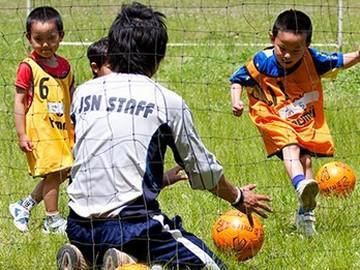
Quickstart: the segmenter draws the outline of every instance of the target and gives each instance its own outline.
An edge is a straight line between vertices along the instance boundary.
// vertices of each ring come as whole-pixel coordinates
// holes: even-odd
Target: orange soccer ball
[[[264,241],[264,230],[258,218],[254,215],[252,215],[253,221],[253,228],[249,223],[247,216],[238,210],[230,210],[220,216],[213,226],[212,231],[212,237],[215,244],[220,250],[233,252],[239,261],[244,261],[253,257],[258,253],[262,246]]]
[[[125,264],[116,268],[116,270],[150,270],[150,269],[147,265],[136,263],[127,263],[129,264]]]
[[[317,173],[316,177],[316,181],[319,183],[320,193],[326,196],[345,196],[349,194],[354,190],[356,181],[356,177],[354,172],[351,167],[344,163],[337,161],[327,163],[321,167]]]

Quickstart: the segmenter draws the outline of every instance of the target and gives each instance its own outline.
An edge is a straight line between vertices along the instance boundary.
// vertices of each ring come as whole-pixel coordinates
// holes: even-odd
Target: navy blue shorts
[[[194,235],[184,230],[181,224],[181,219],[178,215],[171,220],[165,215],[161,213],[146,217],[121,217],[109,220],[93,219],[86,219],[79,216],[71,210],[68,218],[67,233],[70,242],[75,245],[80,249],[87,260],[92,265],[101,266],[104,253],[109,248],[114,247],[135,257],[140,261],[151,265],[156,264],[165,265],[166,269],[201,269],[206,266],[210,269],[228,269],[221,261],[205,244],[205,243]]]

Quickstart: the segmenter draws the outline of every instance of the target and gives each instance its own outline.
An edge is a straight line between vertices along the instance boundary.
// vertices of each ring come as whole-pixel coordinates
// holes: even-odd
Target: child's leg
[[[297,145],[289,145],[285,147],[284,147],[282,151],[283,155],[283,159],[285,167],[290,178],[292,181],[296,176],[300,175],[304,176],[304,170],[303,166],[300,161],[300,147]]]
[[[44,202],[46,214],[46,218],[44,223],[43,232],[48,233],[54,232],[55,233],[65,233],[66,225],[66,221],[60,216],[58,208],[58,204],[59,188],[61,183],[66,179],[67,175],[67,171],[61,171],[59,172],[53,173],[46,175],[43,181],[43,185],[42,194]]]
[[[59,189],[60,185],[66,178],[66,174],[63,172],[55,172],[57,173],[52,173],[45,176],[43,180],[42,194],[44,202],[45,208],[47,214],[51,214],[58,213],[58,201]]]
[[[301,163],[304,169],[305,178],[308,179],[313,179],[312,164],[312,159],[310,155],[308,154],[303,154],[305,155],[301,155],[300,158]]]
[[[311,237],[316,234],[315,225],[315,218],[313,209],[315,208],[316,204],[315,198],[318,192],[318,188],[317,184],[313,179],[311,156],[307,154],[303,155],[300,155],[300,148],[295,145],[284,148],[285,151],[283,151],[284,163],[288,173],[291,178],[293,185],[297,192],[299,197],[300,204],[299,208],[296,213],[295,220],[295,224],[299,231],[307,237]]]
[[[304,168],[302,163],[300,159],[300,147],[297,145],[290,145],[283,148],[283,157],[285,166],[288,173],[291,179],[292,183],[298,194],[300,203],[300,207],[307,211],[312,210],[316,207],[316,203],[315,198],[319,190],[318,184],[315,180],[306,178],[306,174],[308,174],[311,167],[311,162],[305,158],[304,161],[308,161],[307,167]]]
[[[44,182],[43,181],[39,181],[38,183],[33,190],[30,195],[32,199],[36,202],[36,204],[40,203],[43,199],[43,193],[42,195],[43,186]]]

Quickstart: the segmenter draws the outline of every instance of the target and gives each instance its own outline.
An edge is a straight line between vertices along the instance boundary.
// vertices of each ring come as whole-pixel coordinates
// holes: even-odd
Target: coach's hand
[[[231,203],[232,206],[251,217],[251,213],[253,212],[264,218],[268,217],[268,213],[272,212],[272,209],[268,203],[271,201],[271,197],[264,195],[255,193],[253,190],[256,188],[256,184],[250,184],[245,186],[241,188],[238,188],[228,181],[226,179],[224,175],[222,175],[219,180],[216,186],[208,191],[212,192],[215,195]],[[251,221],[249,217],[250,223]]]
[[[239,210],[247,215],[250,223],[251,224],[253,223],[252,220],[251,216],[252,212],[253,212],[264,218],[268,218],[268,213],[272,213],[272,209],[270,205],[268,204],[271,200],[271,199],[268,195],[258,194],[253,191],[256,187],[256,185],[254,184],[249,184],[239,189],[242,191],[242,198],[237,204],[233,204],[233,206]]]

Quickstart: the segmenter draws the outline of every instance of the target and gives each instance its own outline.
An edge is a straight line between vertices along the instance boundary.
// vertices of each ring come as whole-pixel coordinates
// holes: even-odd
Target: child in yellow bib
[[[9,206],[9,210],[14,219],[14,223],[20,231],[28,231],[28,224],[31,208],[44,199],[46,214],[43,230],[46,233],[65,233],[66,225],[66,220],[61,217],[58,210],[58,204],[59,186],[66,178],[73,163],[72,149],[73,143],[73,130],[70,118],[71,91],[74,80],[70,65],[67,60],[57,55],[56,52],[64,35],[63,24],[59,13],[53,7],[37,7],[27,16],[26,27],[26,36],[33,49],[30,55],[21,62],[17,72],[15,102],[15,124],[21,150],[26,153],[30,175],[42,178],[29,196]]]
[[[249,116],[261,133],[268,156],[276,155],[282,159],[288,174],[298,195],[300,206],[296,214],[296,227],[306,236],[312,236],[316,233],[314,210],[316,203],[315,199],[319,189],[317,184],[313,177],[311,160],[312,156],[332,156],[334,152],[334,144],[324,115],[323,104],[323,92],[321,78],[322,77],[341,68],[345,69],[360,61],[359,51],[345,54],[339,53],[326,54],[309,47],[311,42],[312,26],[310,18],[303,12],[296,10],[286,10],[277,17],[270,35],[273,46],[257,53],[250,62],[240,68],[230,77],[231,87],[232,108],[234,116],[241,116],[244,106],[240,98],[243,88],[247,90],[249,101]]]

